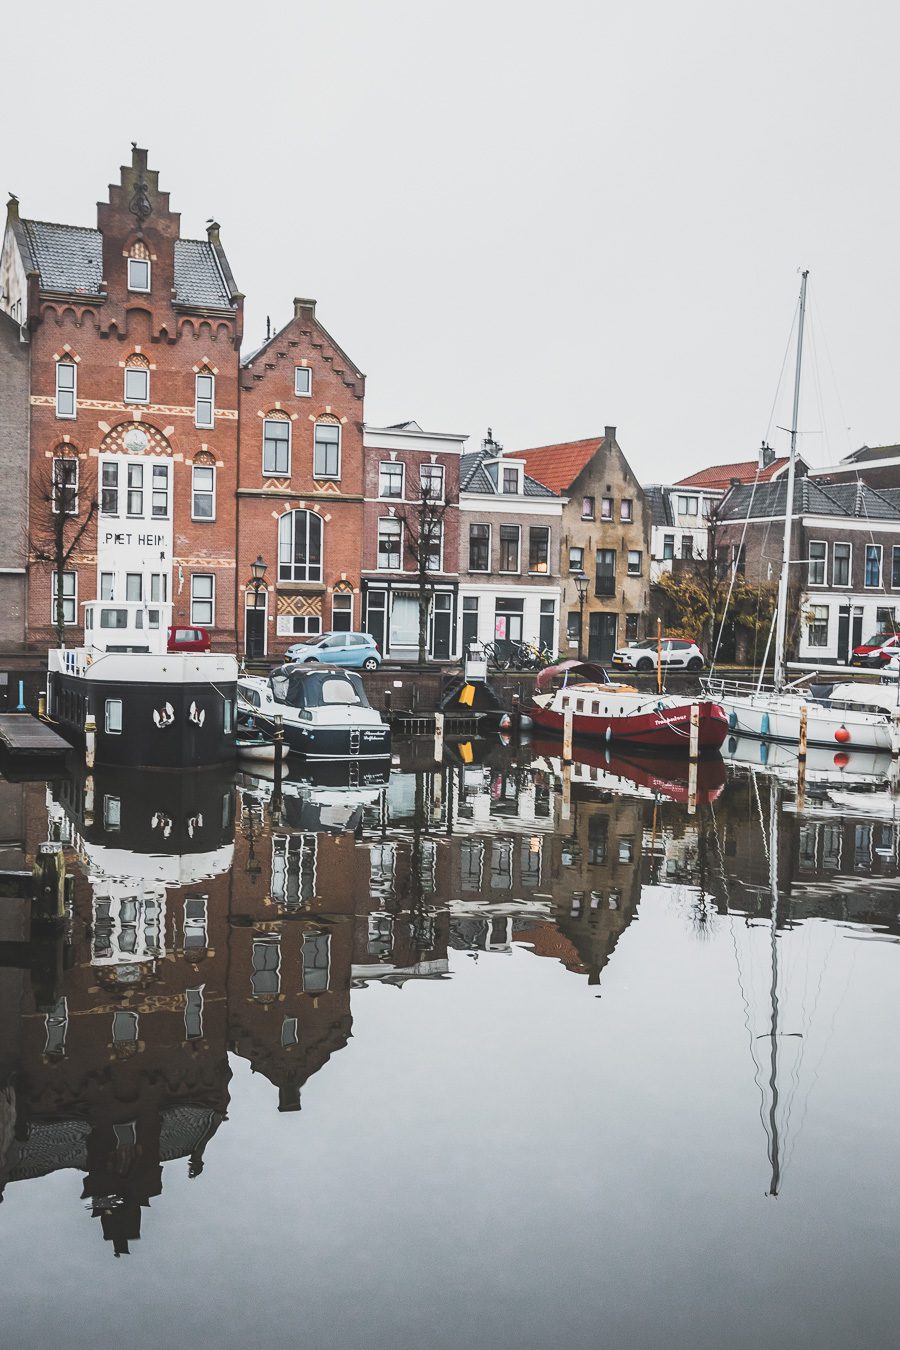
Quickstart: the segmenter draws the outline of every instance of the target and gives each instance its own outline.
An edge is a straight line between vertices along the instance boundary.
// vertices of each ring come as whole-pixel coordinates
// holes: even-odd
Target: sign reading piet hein
[[[103,538],[103,543],[107,545],[120,546],[131,546],[156,548],[165,547],[165,537],[161,534],[122,532],[106,531]]]

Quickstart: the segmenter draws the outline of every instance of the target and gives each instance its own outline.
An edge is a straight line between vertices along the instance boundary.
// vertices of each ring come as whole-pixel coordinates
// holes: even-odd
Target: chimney
[[[616,435],[617,427],[607,425],[605,428],[605,440],[609,442],[616,442]]]
[[[308,317],[312,321],[315,317],[316,302],[314,299],[302,298],[295,298],[293,302],[294,306],[294,318]]]
[[[207,229],[208,239],[211,245],[220,245],[220,225],[216,220],[212,220],[207,223]]]
[[[741,486],[741,480],[735,476],[730,479],[730,488],[737,488]]]
[[[759,452],[759,466],[761,470],[767,468],[774,462],[776,457],[775,452],[764,440],[761,444]]]
[[[10,193],[7,205],[7,217],[9,221],[19,221],[19,199],[15,194]]]

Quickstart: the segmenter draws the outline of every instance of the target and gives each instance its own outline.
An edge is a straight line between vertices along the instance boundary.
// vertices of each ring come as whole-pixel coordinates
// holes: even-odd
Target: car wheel
[[[368,657],[363,663],[363,668],[368,671],[375,671],[378,667],[378,661],[373,657]]]
[[[317,658],[313,657],[306,657],[303,663],[306,664],[314,664],[318,663]]]
[[[703,668],[703,660],[699,657],[692,657],[687,664],[687,670],[696,672]]]
[[[653,669],[654,663],[650,658],[644,657],[638,661],[635,668],[639,671],[648,671]]]

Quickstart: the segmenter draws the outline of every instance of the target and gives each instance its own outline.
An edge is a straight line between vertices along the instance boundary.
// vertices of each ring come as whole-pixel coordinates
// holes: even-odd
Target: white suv
[[[705,663],[702,653],[696,643],[687,640],[663,638],[659,644],[659,657],[661,666],[667,669],[684,669],[690,671],[700,671]],[[657,637],[631,643],[615,651],[612,658],[612,665],[639,671],[649,671],[656,668],[658,642]]]

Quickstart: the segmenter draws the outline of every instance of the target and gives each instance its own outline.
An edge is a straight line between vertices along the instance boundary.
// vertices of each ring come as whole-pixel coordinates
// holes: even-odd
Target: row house
[[[467,436],[425,431],[413,420],[385,427],[366,426],[363,431],[365,467],[365,503],[363,526],[354,544],[361,550],[362,627],[375,638],[384,657],[414,660],[419,650],[420,608],[420,575],[428,574],[427,654],[437,660],[449,659],[458,654],[459,530],[460,462]]]
[[[900,489],[877,490],[862,483],[827,484],[807,475],[795,481],[791,549],[791,606],[800,616],[794,648],[799,661],[847,662],[854,647],[876,632],[900,631]],[[753,585],[777,582],[781,567],[787,483],[783,480],[755,486],[736,485],[722,502],[716,536],[717,552],[725,569],[738,550],[744,578]]]
[[[210,628],[216,647],[232,647],[235,633],[235,504],[238,432],[238,355],[244,307],[213,221],[204,240],[182,239],[179,213],[173,212],[144,151],[134,147],[131,161],[98,209],[97,229],[21,218],[16,198],[11,198],[0,263],[0,309],[16,323],[30,350],[26,418],[19,407],[20,461],[29,465],[30,497],[19,502],[18,533],[28,533],[26,633],[30,646],[54,645],[57,598],[73,645],[80,639],[82,602],[95,599],[172,604],[173,622]],[[162,622],[163,609],[150,611],[150,622]]]
[[[462,456],[459,499],[460,527],[460,648],[463,655],[472,643],[529,641],[557,651],[560,603],[559,566],[564,499],[526,473],[523,457],[505,454],[490,430],[479,451]]]
[[[606,426],[604,436],[524,450],[518,454],[528,474],[563,499],[560,571],[561,603],[566,609],[567,646],[595,660],[609,660],[618,644],[642,637],[649,606],[649,575],[650,516],[642,488],[618,444],[615,426]]]
[[[238,649],[256,658],[279,654],[292,640],[326,631],[354,631],[364,625],[360,584],[360,544],[364,530],[363,423],[365,378],[317,319],[315,300],[296,298],[290,322],[240,363],[240,440],[237,491]],[[259,585],[248,584],[255,558],[267,564]]]

